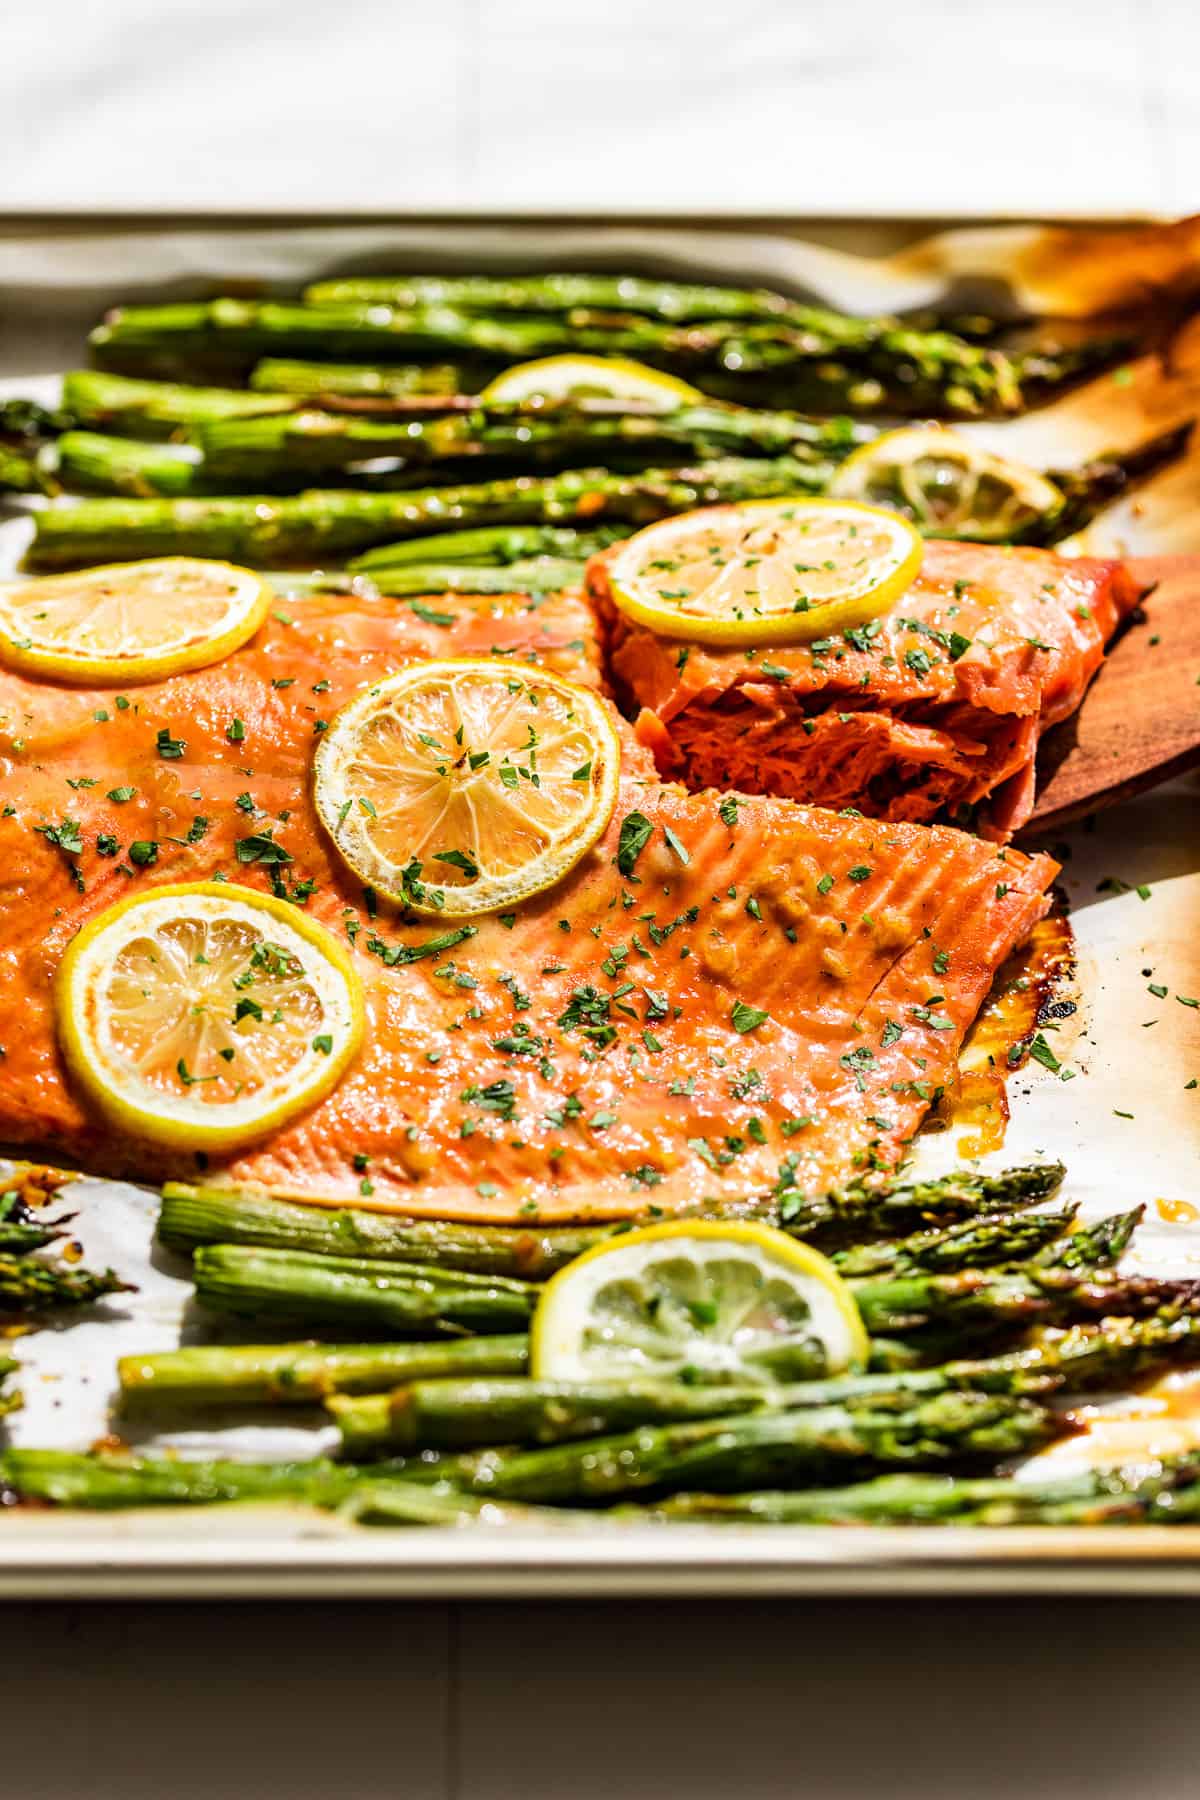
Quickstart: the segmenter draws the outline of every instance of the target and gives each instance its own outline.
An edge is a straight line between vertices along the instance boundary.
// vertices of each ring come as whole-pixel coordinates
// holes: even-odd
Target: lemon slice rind
[[[374,892],[417,913],[448,919],[472,918],[512,906],[558,883],[601,838],[617,803],[621,743],[603,700],[593,691],[542,670],[491,658],[457,658],[415,664],[361,692],[335,716],[314,758],[314,803],[324,826],[346,864]],[[448,710],[460,721],[460,733],[417,729]],[[489,734],[493,727],[516,736],[505,746]]]
[[[633,402],[640,407],[668,412],[706,399],[698,390],[674,376],[627,358],[580,355],[554,356],[514,365],[493,379],[482,392],[482,400],[513,404],[536,399],[564,400],[595,397]]]
[[[772,1297],[792,1296],[806,1314],[802,1335],[823,1344],[827,1374],[866,1364],[870,1342],[850,1289],[826,1257],[775,1228],[755,1222],[676,1220],[613,1236],[564,1266],[544,1287],[531,1324],[531,1373],[535,1379],[576,1381],[688,1376],[709,1381],[771,1385],[780,1348],[786,1347],[785,1321],[771,1309]],[[700,1303],[689,1311],[677,1303],[681,1292]],[[731,1277],[741,1284],[741,1294],[727,1295]]]
[[[187,1149],[228,1150],[263,1137],[326,1096],[339,1081],[361,1044],[365,1017],[362,985],[348,954],[329,931],[288,903],[231,883],[168,884],[118,902],[85,925],[68,946],[55,979],[55,1006],[60,1044],[74,1082],[101,1113],[128,1135]],[[247,1018],[232,1024],[239,996],[266,992],[260,982],[233,983],[218,995],[221,1014],[211,1013],[211,1030],[235,1049],[226,1081],[238,1075],[238,1045],[253,1053],[252,1032],[286,1025],[297,1044],[297,1053],[251,1093],[213,1102],[205,1098],[212,1075],[207,1056],[173,1084],[168,1065],[157,1084],[143,1074],[119,1040],[113,1025],[122,1003],[113,999],[117,960],[123,952],[139,957],[135,982],[151,971],[141,990],[148,1047],[168,1060],[182,1022],[204,1004],[204,974],[191,987],[179,978],[182,968],[193,969],[180,955],[180,932],[213,949],[215,932],[233,934],[238,964],[261,944],[278,967],[277,950],[286,953],[288,972],[303,983],[305,1018],[297,1021]]]
[[[660,636],[724,647],[800,643],[861,624],[887,611],[915,580],[923,554],[923,538],[896,513],[852,501],[796,496],[718,506],[662,520],[636,533],[610,554],[607,571],[614,604],[628,617]]]
[[[1012,542],[1031,522],[1055,516],[1065,505],[1063,492],[1043,474],[1024,463],[989,452],[966,436],[941,425],[902,427],[860,446],[840,466],[829,485],[830,496],[895,508],[930,535],[972,542]],[[985,515],[981,505],[986,483],[992,496]],[[936,494],[924,481],[938,484]],[[928,475],[923,479],[922,464],[927,465]]]
[[[186,557],[171,557],[116,564],[0,585],[0,663],[21,672],[84,685],[145,683],[214,664],[241,647],[262,626],[275,596],[260,574],[227,563]]]

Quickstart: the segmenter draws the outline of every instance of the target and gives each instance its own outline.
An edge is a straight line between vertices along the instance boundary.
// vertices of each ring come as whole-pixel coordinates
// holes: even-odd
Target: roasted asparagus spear
[[[662,1502],[653,1516],[674,1521],[743,1523],[900,1525],[943,1524],[988,1526],[1171,1523],[1193,1523],[1200,1517],[1200,1454],[1190,1453],[1178,1457],[1037,1480],[1003,1478],[965,1479],[933,1474],[893,1474],[844,1488],[729,1494],[678,1494]]]
[[[387,1264],[356,1258],[316,1256],[296,1251],[227,1245],[200,1247],[194,1261],[197,1300],[208,1309],[260,1319],[294,1320],[314,1328],[357,1326],[372,1331],[416,1334],[521,1331],[533,1310],[534,1285],[501,1277],[440,1272],[425,1265]]]
[[[503,1499],[551,1503],[600,1503],[642,1491],[708,1486],[723,1490],[775,1483],[800,1484],[826,1480],[838,1470],[900,1467],[921,1468],[1000,1458],[1029,1451],[1072,1426],[1032,1400],[964,1391],[889,1404],[885,1396],[855,1405],[748,1413],[527,1450],[494,1451],[463,1458],[455,1483]]]
[[[707,504],[809,491],[812,466],[790,458],[775,459],[725,459],[688,468],[615,475],[606,470],[574,470],[543,478],[521,477],[455,487],[380,493],[320,489],[278,499],[261,496],[161,499],[100,499],[39,510],[28,561],[42,568],[55,568],[169,554],[196,554],[268,567],[324,561],[398,540],[470,525],[596,523],[616,520],[633,526]]]
[[[117,1366],[123,1401],[128,1405],[220,1405],[303,1404],[323,1400],[329,1395],[386,1392],[404,1382],[437,1378],[522,1375],[528,1366],[528,1338],[520,1333],[497,1337],[476,1337],[421,1343],[358,1345],[289,1344],[260,1346],[200,1345],[154,1354],[122,1357]]]
[[[632,356],[704,383],[709,379],[772,398],[771,403],[824,411],[890,410],[920,415],[965,416],[1018,412],[1126,353],[1128,338],[1010,352],[944,331],[912,329],[888,319],[855,319],[805,308],[805,317],[711,319],[680,324],[630,313],[575,309],[568,316],[470,313],[443,306],[410,309],[354,301],[323,305],[226,300],[117,308],[91,335],[92,352],[106,365],[143,367],[163,358],[249,358],[288,355],[384,362],[461,355],[498,365],[567,352]]]

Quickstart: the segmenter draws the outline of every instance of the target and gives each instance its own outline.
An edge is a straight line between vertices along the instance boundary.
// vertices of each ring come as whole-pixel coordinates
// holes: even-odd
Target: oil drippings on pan
[[[944,1095],[928,1124],[933,1130],[964,1129],[956,1149],[963,1159],[974,1158],[1002,1147],[1010,1116],[1007,1081],[1028,1062],[1035,1037],[1042,1029],[1076,1017],[1078,1005],[1068,992],[1076,967],[1074,936],[1067,915],[1058,904],[1035,928],[1028,941],[1004,962],[960,1054],[957,1081]]]

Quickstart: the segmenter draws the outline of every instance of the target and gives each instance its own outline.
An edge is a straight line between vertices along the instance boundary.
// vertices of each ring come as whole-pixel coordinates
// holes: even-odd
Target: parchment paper
[[[910,244],[902,227],[839,226],[808,242],[788,233],[545,226],[301,228],[0,234],[0,393],[55,399],[60,372],[82,360],[85,331],[107,304],[267,285],[283,289],[346,269],[629,266],[780,286],[865,312],[932,304],[942,299],[1073,313],[1124,308],[1155,292],[1184,307],[1200,288],[1200,227],[1191,222],[1124,234],[1017,226],[954,232]],[[1200,995],[1200,779],[1154,791],[1067,835],[1064,880],[1077,943],[1076,1016],[1046,1033],[1073,1079],[1064,1080],[1033,1064],[1010,1081],[1012,1117],[1004,1147],[983,1160],[993,1166],[1051,1155],[1068,1163],[1067,1192],[1088,1219],[1144,1200],[1149,1208],[1127,1263],[1149,1273],[1200,1275],[1200,1086],[1200,1012],[1175,998]],[[63,1328],[43,1330],[16,1341],[27,1405],[9,1424],[14,1443],[82,1448],[108,1432],[117,1356],[169,1347],[212,1330],[190,1310],[186,1265],[151,1249],[155,1196],[127,1185],[87,1180],[68,1191],[89,1262],[114,1266],[140,1289]],[[1118,383],[1106,375],[1046,410],[1016,421],[967,427],[997,447],[1044,466],[1065,465],[1200,413],[1200,320],[1174,337],[1169,364],[1141,359]],[[1176,1376],[1132,1403],[1118,1399],[1097,1407],[1090,1437],[1064,1442],[1036,1462],[1137,1455],[1200,1440],[1200,1377]],[[1084,534],[1088,550],[1200,550],[1200,458],[1191,456],[1105,515]],[[281,1409],[265,1415],[118,1424],[126,1441],[261,1456],[312,1451],[334,1442],[318,1415]],[[949,1167],[958,1155],[954,1132],[922,1135],[914,1159],[921,1170]],[[20,508],[0,526],[0,575],[16,566],[30,528]],[[293,1515],[279,1514],[276,1529],[293,1537],[305,1528]],[[187,1515],[181,1533],[204,1532],[203,1514]],[[1148,993],[1149,981],[1169,988],[1165,1001]]]

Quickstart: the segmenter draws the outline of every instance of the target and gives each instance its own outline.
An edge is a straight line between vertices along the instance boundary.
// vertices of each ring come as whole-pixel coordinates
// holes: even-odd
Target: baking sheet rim
[[[11,1514],[0,1549],[0,1599],[512,1598],[750,1596],[815,1594],[1094,1593],[1200,1593],[1200,1527],[665,1527],[642,1533],[605,1525],[594,1533],[497,1531],[344,1529],[316,1515],[312,1538],[243,1538],[206,1534],[202,1517],[181,1519],[178,1535],[138,1538],[138,1523],[162,1513],[121,1513],[121,1536],[98,1528],[99,1516]],[[831,213],[721,209],[481,209],[309,210],[204,208],[80,211],[6,206],[0,210],[0,240],[15,234],[77,235],[144,230],[254,230],[382,226],[587,226],[780,231],[882,228],[903,235],[1016,225],[1124,228],[1175,223],[1180,215],[1147,212],[1113,215],[1102,211],[922,214],[898,210]],[[272,1509],[254,1507],[259,1522]]]

